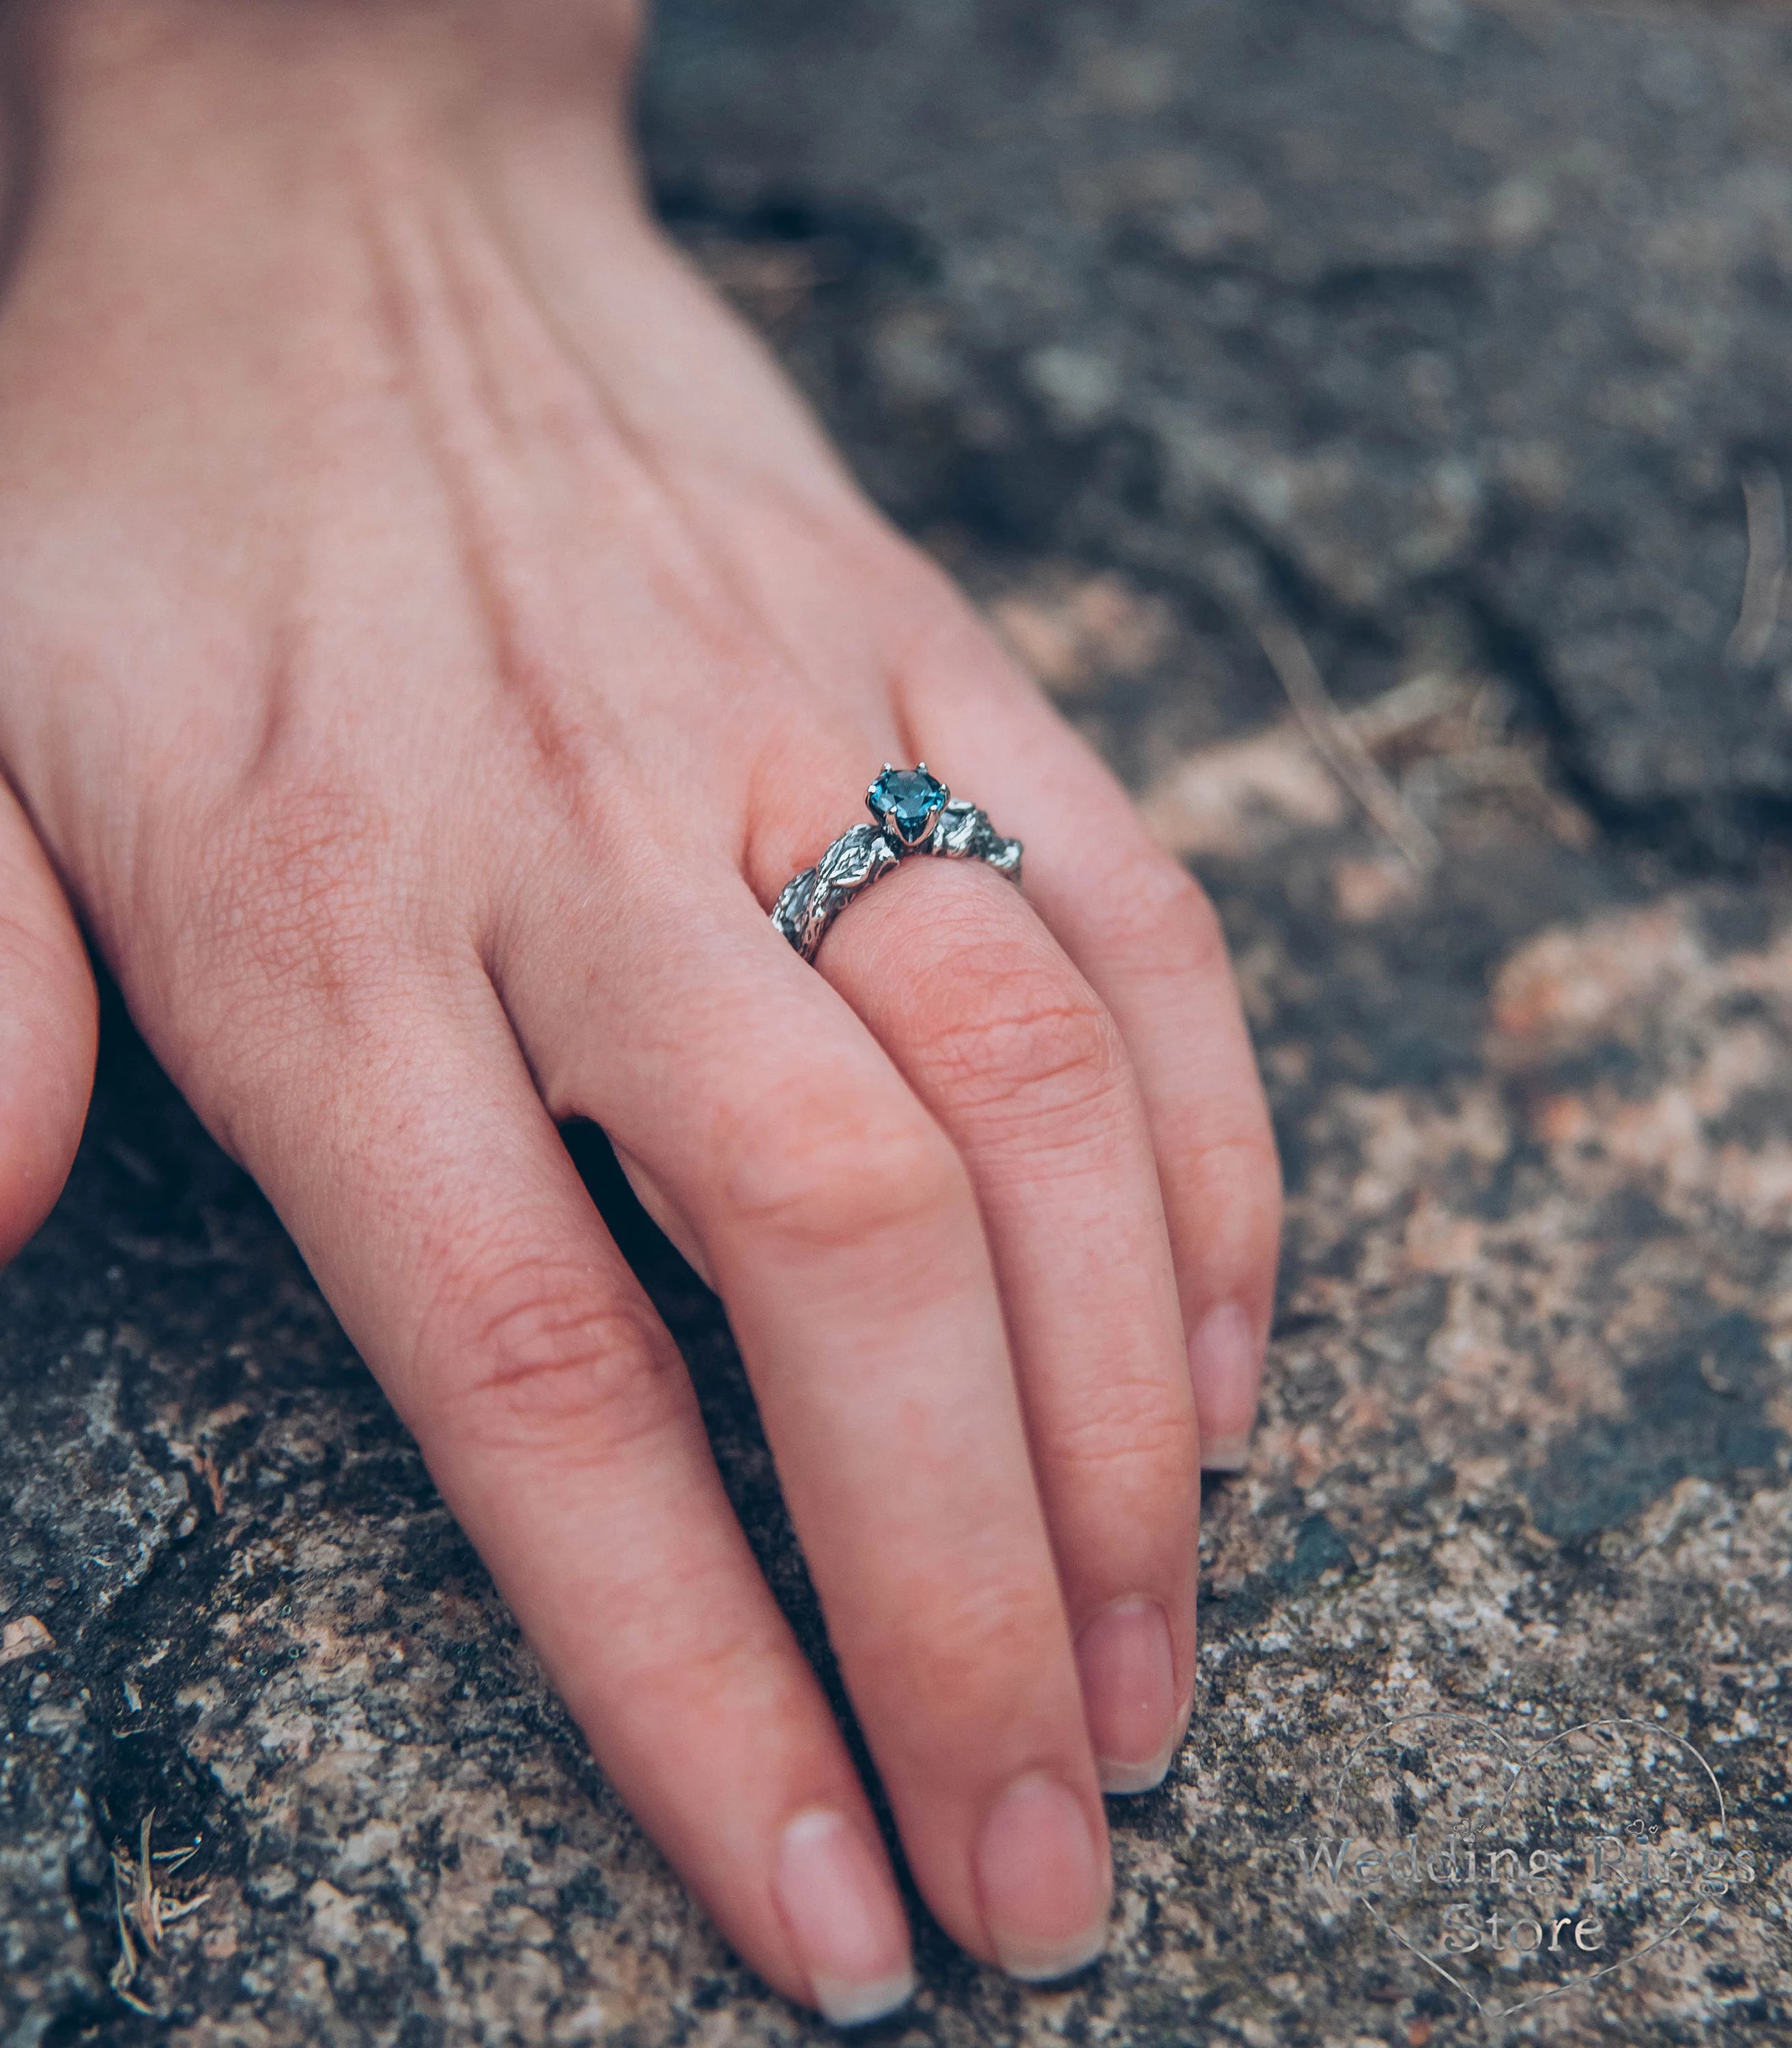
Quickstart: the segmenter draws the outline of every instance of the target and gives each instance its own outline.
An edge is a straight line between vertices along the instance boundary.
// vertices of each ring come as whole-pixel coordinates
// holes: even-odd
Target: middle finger
[[[605,931],[573,942],[603,973],[569,977],[565,925],[524,926],[506,948],[498,979],[551,1109],[597,1120],[646,1176],[716,1277],[727,1304],[849,1691],[884,1778],[918,1884],[948,1932],[1019,1976],[1048,1978],[1080,1965],[1102,1945],[1110,1879],[1104,1820],[1063,1603],[1030,1464],[987,1247],[970,1183],[951,1144],[847,1005],[785,947],[736,875],[695,875],[669,855],[605,898]]]

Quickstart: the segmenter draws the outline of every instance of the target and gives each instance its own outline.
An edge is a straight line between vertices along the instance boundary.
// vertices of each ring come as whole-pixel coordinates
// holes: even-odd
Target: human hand
[[[949,585],[870,511],[770,363],[657,235],[633,183],[621,110],[630,24],[605,1],[56,0],[25,17],[42,133],[18,259],[0,306],[0,760],[18,801],[0,791],[0,1256],[41,1216],[72,1152],[91,1062],[92,990],[52,861],[157,1053],[215,1135],[266,1189],[619,1789],[743,1955],[782,1991],[848,2019],[886,2007],[907,1984],[908,1936],[877,1829],[832,1714],[731,1516],[677,1351],[594,1214],[554,1127],[576,1115],[601,1124],[646,1204],[727,1302],[848,1686],[925,1898],[965,1947],[1025,1976],[1060,1974],[1100,1947],[1109,1879],[1100,1793],[1156,1781],[1192,1701],[1200,1441],[1232,1460],[1250,1423],[1273,1279],[1279,1197],[1270,1131],[1213,914],[1191,880],[1147,843],[1119,786],[1008,664]],[[810,968],[773,932],[768,906],[854,818],[878,764],[922,758],[1027,846],[1025,894],[976,863],[912,860],[845,913]]]

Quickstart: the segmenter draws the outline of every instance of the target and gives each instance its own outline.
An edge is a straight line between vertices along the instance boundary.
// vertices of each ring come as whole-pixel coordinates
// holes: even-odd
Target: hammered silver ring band
[[[797,875],[783,890],[770,914],[773,924],[806,961],[813,961],[828,929],[844,907],[903,859],[916,854],[981,860],[1018,884],[1022,852],[1022,843],[995,833],[983,811],[952,796],[923,762],[912,770],[886,766],[867,793],[867,805],[875,823],[855,824],[834,842],[816,865]]]

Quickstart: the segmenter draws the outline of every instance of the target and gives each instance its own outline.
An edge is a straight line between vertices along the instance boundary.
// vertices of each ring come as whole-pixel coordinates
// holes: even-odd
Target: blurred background
[[[794,363],[878,497],[998,601],[1049,685],[1075,704],[1107,685],[1084,715],[1142,782],[1189,747],[1276,712],[1279,693],[1247,622],[1271,607],[1300,627],[1340,699],[1360,703],[1417,674],[1493,677],[1592,816],[1729,859],[1745,859],[1792,797],[1792,695],[1775,598],[1784,553],[1785,328],[1792,276],[1792,160],[1782,11],[1751,3],[1573,7],[1542,0],[1133,0],[1040,6],[995,0],[727,6],[668,0],[646,103],[652,162],[669,217]],[[1751,531],[1759,575],[1741,632]]]
[[[1120,1889],[1108,1959],[1060,1992],[1033,1993],[977,1971],[918,1918],[923,1995],[879,2035],[911,2043],[1425,2043],[1477,2035],[1463,1992],[1293,1881],[1340,1755],[1391,1716],[1453,1705],[1525,1734],[1627,1715],[1697,1744],[1764,1874],[1758,1893],[1673,1926],[1644,1901],[1612,1915],[1626,1968],[1528,2016],[1526,2038],[1753,2043],[1783,2038],[1792,1993],[1785,1882],[1792,1573],[1792,637],[1782,619],[1792,447],[1792,14],[1758,0],[661,0],[642,106],[652,179],[671,227],[793,370],[880,503],[964,580],[1042,684],[1107,754],[1222,908],[1275,1107],[1291,1193],[1287,1252],[1262,1427],[1249,1470],[1205,1501],[1202,1681],[1191,1739],[1161,1792],[1111,1807]],[[63,1206],[0,1286],[0,2033],[25,2043],[793,2042],[828,2038],[736,1967],[610,1795],[271,1216],[195,1127],[111,1003],[94,1123]],[[824,1670],[827,1647],[720,1311],[630,1203],[597,1133],[571,1142],[690,1358],[729,1484],[765,1565]],[[153,1811],[158,1841],[200,1844],[175,1889],[211,1898],[118,2001],[113,1856]],[[1400,1797],[1418,1826],[1429,1767],[1413,1754]]]

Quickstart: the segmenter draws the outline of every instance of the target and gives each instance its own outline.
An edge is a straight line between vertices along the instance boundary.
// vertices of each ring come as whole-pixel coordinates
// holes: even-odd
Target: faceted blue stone
[[[875,816],[906,845],[916,844],[925,836],[948,797],[945,786],[923,769],[906,770],[890,768],[881,774],[871,785],[867,796],[868,805]]]

